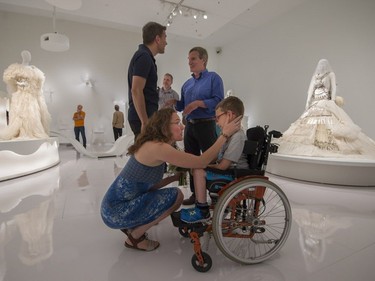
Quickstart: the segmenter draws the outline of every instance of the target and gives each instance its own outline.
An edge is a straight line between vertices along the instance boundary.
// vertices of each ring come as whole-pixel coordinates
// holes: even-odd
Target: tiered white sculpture
[[[333,184],[356,186],[375,186],[375,177],[373,173],[375,169],[375,142],[363,133],[360,127],[356,125],[341,107],[344,99],[336,96],[336,77],[327,60],[321,59],[318,64],[310,83],[305,110],[301,116],[283,133],[283,137],[275,141],[280,145],[277,154],[272,154],[266,170],[271,173],[296,179]]]
[[[375,159],[375,142],[364,134],[359,126],[356,125],[340,106],[343,102],[342,98],[336,96],[336,77],[327,60],[321,59],[318,64],[315,72],[312,78],[308,92],[308,96],[304,113],[283,133],[283,137],[279,141],[280,145],[279,150],[280,153],[292,155],[348,158]]]

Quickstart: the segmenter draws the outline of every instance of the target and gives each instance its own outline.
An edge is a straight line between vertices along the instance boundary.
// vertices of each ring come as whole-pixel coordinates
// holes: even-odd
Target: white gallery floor
[[[318,281],[371,281],[375,280],[375,188],[344,187],[316,184],[292,180],[270,175],[270,180],[277,184],[283,189],[290,201],[292,208],[293,220],[291,232],[287,242],[278,254],[271,259],[260,264],[243,266],[233,262],[225,257],[216,247],[213,237],[210,241],[208,252],[214,262],[210,272],[198,273],[191,265],[193,250],[189,239],[182,237],[168,218],[149,231],[149,236],[160,241],[161,245],[156,251],[147,253],[124,248],[125,235],[118,230],[109,229],[102,223],[99,211],[101,200],[108,187],[124,165],[126,157],[94,159],[79,155],[72,147],[61,145],[59,149],[61,161],[59,165],[47,170],[15,179],[0,182],[0,281],[121,281],[217,280],[256,281]],[[185,195],[190,196],[188,188],[182,188]]]

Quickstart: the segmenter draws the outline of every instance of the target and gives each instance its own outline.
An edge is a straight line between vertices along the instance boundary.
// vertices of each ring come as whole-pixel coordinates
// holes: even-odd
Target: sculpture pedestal
[[[46,139],[26,140],[20,140],[0,141],[0,181],[6,180],[30,174],[46,169],[58,164],[60,161],[58,150],[59,143],[57,137],[51,137]]]
[[[371,186],[375,187],[375,160],[357,159],[332,158],[314,157],[294,156],[277,153],[270,155],[266,171],[272,174],[299,180],[337,185],[352,186]]]

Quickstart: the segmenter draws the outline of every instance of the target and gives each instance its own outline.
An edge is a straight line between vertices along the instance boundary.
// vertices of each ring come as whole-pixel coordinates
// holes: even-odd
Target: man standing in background
[[[77,112],[75,112],[72,119],[74,120],[74,128],[75,138],[79,143],[79,134],[81,134],[84,148],[86,148],[86,144],[85,127],[84,125],[85,113],[86,112],[82,111],[83,106],[82,105],[78,105],[77,108]]]
[[[174,108],[174,104],[168,103],[168,101],[173,100],[179,100],[179,96],[176,91],[174,91],[171,87],[171,86],[173,82],[173,77],[170,73],[166,73],[164,76],[163,81],[163,85],[159,90],[159,109],[166,108],[164,107],[169,107]]]
[[[166,36],[166,27],[154,22],[149,22],[142,28],[143,38],[143,44],[140,44],[138,49],[133,56],[130,62],[128,70],[128,87],[129,91],[128,96],[129,100],[128,121],[131,128],[136,138],[144,126],[147,122],[149,117],[158,109],[159,94],[157,90],[157,80],[158,82],[157,69],[154,57],[158,54],[164,54],[166,45],[167,45]]]
[[[113,128],[114,137],[115,141],[121,136],[122,136],[122,130],[124,127],[124,116],[123,112],[119,111],[119,105],[115,105],[114,107],[115,111],[113,114],[112,124]]]

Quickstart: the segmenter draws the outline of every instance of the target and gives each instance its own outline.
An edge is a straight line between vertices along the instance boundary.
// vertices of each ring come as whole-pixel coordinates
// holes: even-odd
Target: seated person
[[[158,248],[160,243],[147,237],[146,232],[179,208],[183,200],[183,195],[180,189],[176,187],[161,188],[179,179],[179,175],[163,178],[164,166],[166,162],[182,168],[203,168],[213,161],[228,138],[240,129],[240,117],[224,124],[222,133],[211,147],[199,156],[188,153],[175,149],[174,144],[178,141],[182,141],[184,128],[178,115],[173,108],[164,108],[154,113],[145,126],[133,145],[128,148],[129,159],[123,169],[111,185],[104,196],[101,205],[101,215],[104,222],[109,228],[121,230],[127,237],[125,247],[143,251],[152,251]]]
[[[194,208],[186,209],[181,209],[181,221],[188,223],[192,223],[203,222],[209,219],[210,215],[206,194],[206,180],[226,180],[229,182],[235,179],[233,173],[215,173],[212,169],[225,170],[235,167],[239,169],[248,169],[247,155],[243,153],[243,150],[246,139],[245,132],[241,129],[227,139],[227,142],[222,146],[217,158],[216,163],[208,165],[206,170],[201,168],[192,170],[194,182],[196,198],[196,203]],[[217,125],[221,128],[227,123],[244,114],[244,106],[242,101],[238,98],[234,96],[230,96],[221,101],[216,107],[216,119]]]

